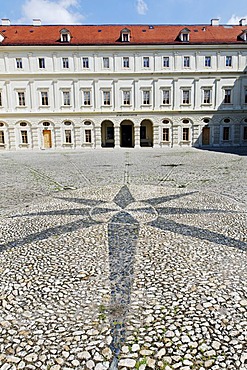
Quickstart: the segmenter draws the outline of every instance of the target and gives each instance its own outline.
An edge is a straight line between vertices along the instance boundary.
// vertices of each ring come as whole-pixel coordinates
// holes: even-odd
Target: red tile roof
[[[233,25],[235,26],[225,26],[221,25],[217,26],[205,25],[156,25],[152,26],[144,25],[68,25],[65,26],[61,25],[27,26],[29,25],[12,25],[10,26],[0,26],[0,33],[5,37],[0,45],[52,45],[50,46],[65,44],[60,41],[60,30],[65,28],[71,33],[71,39],[68,45],[127,45],[142,45],[159,44],[163,45],[168,44],[181,44],[179,37],[180,32],[185,28],[190,29],[190,40],[189,44],[246,44],[240,37],[243,31],[247,30],[247,26]],[[130,42],[121,42],[120,33],[126,26],[130,31]]]

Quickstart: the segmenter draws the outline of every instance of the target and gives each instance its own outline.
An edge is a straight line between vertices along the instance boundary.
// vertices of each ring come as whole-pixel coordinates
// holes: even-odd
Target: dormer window
[[[0,33],[0,43],[4,40],[4,36]]]
[[[60,30],[61,40],[60,38],[61,42],[70,42],[71,37],[70,33],[67,29],[64,29]]]
[[[241,39],[246,42],[247,40],[247,29],[243,31],[240,36]]]
[[[121,32],[121,41],[124,42],[130,42],[130,30],[126,28],[124,28]]]
[[[189,42],[190,30],[188,28],[184,28],[180,33],[179,37],[182,42]]]

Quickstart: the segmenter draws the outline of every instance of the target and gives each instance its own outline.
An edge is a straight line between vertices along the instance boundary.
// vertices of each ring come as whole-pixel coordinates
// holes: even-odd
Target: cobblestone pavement
[[[115,149],[59,152],[0,152],[1,177],[0,248],[0,370],[32,369],[53,370],[86,369],[130,369],[201,370],[208,369],[247,370],[247,231],[247,156],[192,149],[144,149]]]

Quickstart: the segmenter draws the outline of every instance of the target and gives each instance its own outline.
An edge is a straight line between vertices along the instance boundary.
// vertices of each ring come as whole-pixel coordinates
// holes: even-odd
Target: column
[[[222,95],[220,91],[219,92],[219,88],[220,78],[216,78],[215,81],[215,96],[214,105],[214,109],[218,109],[221,103],[222,103],[221,98],[222,100]]]
[[[78,53],[74,53],[73,56],[74,67],[74,71],[78,71]]]
[[[118,80],[113,79],[115,80],[113,80],[113,84],[112,99],[113,111],[115,111],[119,109],[119,101],[118,97],[119,97],[117,89]]]
[[[120,148],[120,126],[119,124],[115,124],[114,122],[114,140],[115,148]]]
[[[135,124],[134,127],[134,134],[135,148],[140,148],[140,126],[139,124]]]
[[[101,91],[99,91],[99,85],[98,80],[94,80],[93,83],[93,88],[94,104],[94,111],[99,109],[100,103],[99,99],[101,98],[101,94],[100,96]]]
[[[32,72],[32,59],[33,53],[29,52],[27,55],[28,57],[29,71]]]
[[[160,128],[159,124],[154,124],[153,127],[153,146],[154,148],[158,148],[160,147],[159,132],[159,126]]]
[[[36,99],[34,88],[34,83],[33,81],[29,81],[29,89],[30,105],[30,109],[31,111],[34,110],[35,106],[35,101],[36,101],[35,97]]]
[[[199,84],[199,80],[200,79],[196,78],[194,80],[194,96],[193,109],[199,109],[199,104],[200,100],[199,100],[201,97],[201,95],[198,88]]]
[[[158,110],[159,109],[158,100],[159,100],[158,97],[159,96],[158,93],[157,89],[158,81],[157,79],[153,79],[153,108],[154,110]]]
[[[96,149],[101,148],[101,125],[97,124],[96,126],[95,124],[95,147]]]
[[[57,87],[57,80],[54,80],[53,83],[53,104],[55,112],[57,109],[58,111],[58,104],[59,100],[58,102],[59,97],[58,92],[59,94]]]
[[[78,80],[74,80],[73,83],[73,95],[74,105],[73,110],[75,111],[79,111],[79,102],[80,96],[78,86]]]
[[[178,90],[178,79],[174,79],[173,82],[173,105],[172,109],[174,110],[178,110],[179,106],[180,92]]]
[[[57,70],[57,53],[53,53],[52,55],[53,63],[53,72],[56,72]]]
[[[9,65],[9,54],[8,53],[4,53],[4,60],[5,72],[9,72],[9,67],[8,69]]]

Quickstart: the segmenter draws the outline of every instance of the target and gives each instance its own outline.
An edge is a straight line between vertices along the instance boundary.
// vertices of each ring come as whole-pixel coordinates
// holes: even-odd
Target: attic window
[[[60,30],[61,40],[60,38],[61,42],[70,42],[71,37],[70,33],[67,29],[64,29]]]
[[[245,41],[247,41],[247,29],[245,30],[241,33],[240,38]]]
[[[4,39],[4,36],[0,33],[0,41],[1,43]]]
[[[190,30],[188,28],[184,28],[180,33],[179,37],[182,42],[189,42],[189,38]]]
[[[150,24],[149,29],[154,29],[154,27],[155,26],[151,25]]]
[[[130,40],[130,30],[126,28],[124,28],[121,32],[121,41],[124,42],[129,42]]]

